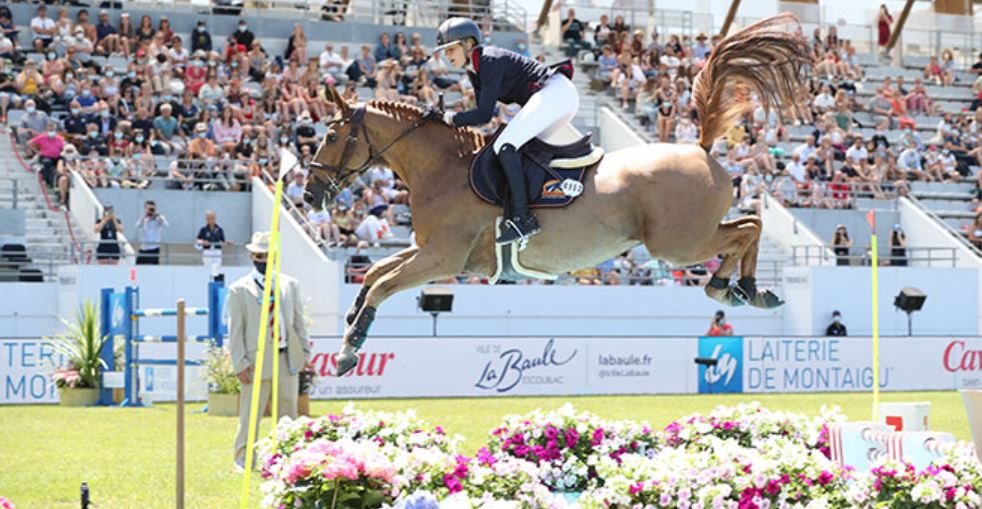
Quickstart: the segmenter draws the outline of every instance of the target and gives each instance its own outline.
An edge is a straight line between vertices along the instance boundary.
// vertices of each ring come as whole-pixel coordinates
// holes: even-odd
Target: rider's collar
[[[467,62],[467,66],[476,73],[479,72],[480,60],[481,55],[483,50],[482,46],[478,46],[474,48],[473,47],[470,57],[469,61]]]

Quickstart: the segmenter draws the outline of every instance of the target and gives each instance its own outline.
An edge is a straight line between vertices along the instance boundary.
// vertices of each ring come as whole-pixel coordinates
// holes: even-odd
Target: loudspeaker
[[[442,287],[428,287],[422,289],[418,301],[418,305],[421,310],[425,312],[435,313],[440,312],[451,312],[454,297],[453,293],[450,289]]]
[[[918,289],[910,287],[904,287],[896,297],[894,302],[894,306],[908,313],[921,310],[926,299],[926,294]]]

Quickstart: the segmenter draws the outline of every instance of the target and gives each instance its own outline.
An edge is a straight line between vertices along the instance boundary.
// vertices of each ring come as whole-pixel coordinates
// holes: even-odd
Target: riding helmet
[[[479,26],[471,19],[460,17],[455,17],[449,19],[442,23],[438,29],[437,36],[437,46],[434,50],[434,52],[442,50],[456,42],[466,40],[468,37],[474,39],[477,45],[482,44],[482,32]]]

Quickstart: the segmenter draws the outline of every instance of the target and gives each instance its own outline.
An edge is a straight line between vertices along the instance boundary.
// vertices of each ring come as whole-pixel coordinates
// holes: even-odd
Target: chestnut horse
[[[722,262],[704,291],[709,297],[728,305],[746,304],[767,309],[784,303],[771,291],[756,288],[755,276],[761,221],[755,215],[722,222],[733,201],[733,185],[727,171],[707,152],[749,107],[752,90],[767,109],[783,105],[798,114],[802,89],[802,66],[809,62],[805,39],[786,28],[795,18],[784,14],[762,20],[722,40],[714,49],[694,82],[692,98],[702,126],[698,144],[646,144],[609,153],[585,179],[583,194],[564,209],[539,209],[542,231],[519,256],[523,266],[552,275],[594,265],[643,243],[653,257],[677,264],[699,263],[721,254]],[[491,275],[496,272],[494,221],[503,211],[477,198],[469,185],[468,167],[485,138],[473,130],[424,119],[420,109],[406,104],[376,101],[354,108],[330,89],[339,110],[314,158],[306,198],[321,205],[368,168],[381,163],[392,169],[411,190],[410,203],[417,244],[375,263],[366,273],[360,293],[346,316],[348,326],[338,364],[338,377],[354,368],[378,306],[394,293],[463,272]],[[733,285],[729,278],[739,268],[739,279]]]

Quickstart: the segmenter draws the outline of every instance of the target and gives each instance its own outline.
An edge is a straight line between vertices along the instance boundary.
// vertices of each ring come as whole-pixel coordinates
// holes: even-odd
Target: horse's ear
[[[346,118],[350,116],[350,107],[335,87],[334,84],[328,84],[328,90],[332,99],[339,109],[342,114],[342,118]]]

